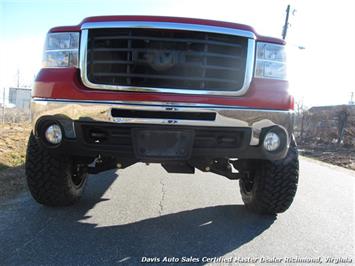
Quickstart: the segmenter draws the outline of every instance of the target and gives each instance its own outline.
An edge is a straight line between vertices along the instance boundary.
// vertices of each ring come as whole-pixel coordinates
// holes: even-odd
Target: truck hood
[[[281,44],[285,44],[284,40],[276,38],[270,37],[262,36],[257,33],[253,27],[247,25],[229,22],[212,20],[202,19],[189,18],[179,17],[155,16],[96,16],[92,17],[85,18],[82,22],[77,25],[71,26],[64,26],[51,28],[49,32],[53,32],[80,31],[83,24],[89,22],[103,22],[126,21],[138,21],[161,22],[166,22],[181,23],[192,24],[213,26],[244,30],[249,31],[254,33],[256,37],[256,40]]]

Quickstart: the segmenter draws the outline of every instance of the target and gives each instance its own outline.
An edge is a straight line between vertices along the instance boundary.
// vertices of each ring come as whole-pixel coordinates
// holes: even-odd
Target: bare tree
[[[304,123],[306,112],[306,108],[304,104],[304,99],[302,98],[295,101],[295,125],[296,129],[299,133],[299,141],[302,142],[304,133]]]
[[[345,127],[346,129],[349,114],[346,109],[345,107],[344,109],[339,112],[337,117],[338,119],[338,135],[337,144],[339,145],[343,142]]]

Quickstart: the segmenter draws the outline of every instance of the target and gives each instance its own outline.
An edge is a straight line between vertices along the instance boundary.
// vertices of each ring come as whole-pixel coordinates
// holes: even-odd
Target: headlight
[[[79,39],[79,32],[63,32],[61,33],[48,33],[47,35],[43,57],[43,67],[51,68],[52,67],[78,67]]]
[[[255,72],[254,76],[260,78],[266,78],[273,79],[286,80],[287,78],[286,59],[285,46],[283,45],[274,44],[261,42],[258,42],[257,44]]]

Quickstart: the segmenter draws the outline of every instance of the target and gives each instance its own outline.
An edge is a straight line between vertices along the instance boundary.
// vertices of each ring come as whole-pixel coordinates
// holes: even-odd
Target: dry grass
[[[14,124],[10,123],[1,125],[0,130],[0,169],[4,169],[6,168],[20,166],[24,163],[25,159],[25,155],[28,137],[30,133],[31,128],[30,123],[18,123]]]
[[[27,142],[31,129],[30,123],[9,123],[0,125],[0,200],[11,197],[22,191],[26,188],[24,170],[24,166]]]
[[[353,170],[355,170],[355,147],[349,146],[340,146],[333,144],[310,144],[306,145],[304,144],[299,146],[299,150],[301,155],[339,166]]]

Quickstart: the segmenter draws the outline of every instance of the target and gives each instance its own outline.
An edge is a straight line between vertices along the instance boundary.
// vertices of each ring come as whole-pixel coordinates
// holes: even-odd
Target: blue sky
[[[289,53],[289,72],[291,89],[298,99],[303,99],[307,105],[318,105],[347,103],[350,97],[350,92],[355,90],[355,15],[355,1],[349,0],[310,1],[304,0],[251,0],[247,1],[229,0],[208,1],[198,0],[157,0],[153,1],[135,0],[126,1],[96,0],[0,0],[0,87],[16,85],[17,70],[20,71],[20,85],[30,85],[41,64],[41,56],[45,35],[49,28],[57,26],[78,24],[84,17],[96,15],[160,15],[194,17],[238,22],[251,25],[261,34],[280,37],[285,14],[285,10],[288,3],[296,9],[295,16],[291,16],[290,21],[292,25],[289,31],[288,41]],[[306,46],[305,50],[296,49],[298,45]]]
[[[45,33],[50,26],[65,25],[71,25],[79,23],[82,19],[88,16],[125,14],[141,15],[159,15],[188,16],[192,13],[194,17],[211,18],[238,22],[245,19],[245,15],[240,19],[230,11],[230,7],[238,7],[231,1],[190,1],[182,0],[178,1],[156,0],[147,1],[141,0],[122,1],[118,0],[24,0],[0,0],[1,18],[5,38],[11,38],[19,36],[17,35],[31,36]],[[273,4],[277,18],[267,22],[267,25],[274,24],[275,28],[267,31],[275,33],[272,35],[280,35],[282,29],[280,29],[287,3],[283,1],[272,0],[268,3],[277,3],[277,7]],[[253,4],[243,2],[243,9],[235,10],[236,14],[243,11],[247,8],[251,11]],[[225,10],[218,5],[216,3],[225,4]],[[270,5],[260,2],[260,7]],[[249,21],[253,20],[251,15]]]

